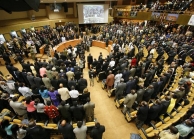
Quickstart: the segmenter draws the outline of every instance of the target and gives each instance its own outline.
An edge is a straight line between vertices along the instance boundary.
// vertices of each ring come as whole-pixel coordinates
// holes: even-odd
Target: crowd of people
[[[191,5],[192,0],[175,0],[169,1],[165,4],[160,4],[160,1],[158,0],[157,1],[152,3],[150,7],[152,7],[149,9],[153,10],[164,11],[169,11],[167,10],[172,11],[184,11],[188,8],[190,8],[190,3]]]
[[[165,116],[166,113],[171,113],[173,108],[177,106],[182,99],[186,100],[193,81],[193,60],[185,62],[185,60],[188,55],[192,57],[192,53],[188,53],[193,47],[193,34],[191,29],[171,24],[158,25],[149,23],[128,23],[119,24],[108,24],[103,26],[100,34],[92,36],[91,39],[96,39],[109,41],[113,41],[112,50],[108,56],[103,56],[101,52],[98,58],[93,58],[92,54],[89,54],[86,59],[84,45],[80,44],[74,48],[70,46],[61,53],[55,52],[53,57],[47,61],[34,58],[34,63],[26,62],[22,60],[18,60],[22,67],[21,71],[13,65],[6,61],[6,67],[11,76],[5,78],[1,77],[0,85],[0,89],[4,92],[1,96],[1,109],[6,108],[10,109],[13,113],[19,117],[41,121],[51,120],[55,123],[61,122],[58,129],[66,139],[68,133],[79,138],[79,132],[86,134],[86,128],[80,121],[85,121],[87,122],[94,121],[94,112],[95,104],[90,101],[90,94],[87,88],[88,84],[87,80],[83,78],[83,70],[87,61],[87,63],[90,86],[94,86],[94,77],[98,76],[102,81],[108,91],[115,87],[115,102],[124,98],[122,114],[129,112],[138,107],[136,122],[137,128],[141,128],[144,123],[149,125],[150,121],[157,121],[159,116]],[[161,139],[164,134],[173,134],[172,136],[186,137],[193,131],[193,106],[184,118],[186,121],[172,127],[167,131],[162,131],[159,135]],[[175,77],[176,69],[181,66],[184,72],[178,86],[174,92],[168,94],[162,99],[157,98],[171,83]],[[19,134],[20,128],[14,126],[4,119],[1,123],[1,130],[3,135],[14,138]],[[89,135],[94,139],[101,138],[105,128],[97,122]],[[33,139],[38,138],[39,134],[35,134],[35,127],[40,128],[39,131],[44,130],[33,122],[29,122],[28,127],[26,131],[26,135],[30,135]],[[165,64],[164,53],[168,55],[166,62],[169,66],[167,71],[162,72]],[[71,121],[77,122],[80,132],[72,128]],[[13,93],[23,96],[23,101],[18,101],[18,96]],[[150,107],[148,105],[151,100],[155,103]],[[83,40],[89,36],[80,35]],[[153,60],[156,52],[158,55],[153,63]],[[144,48],[148,53],[147,57],[144,54]],[[64,130],[66,126],[69,130]]]

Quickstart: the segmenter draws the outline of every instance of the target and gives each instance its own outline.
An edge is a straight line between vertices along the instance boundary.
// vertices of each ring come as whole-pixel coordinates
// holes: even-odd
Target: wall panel
[[[28,17],[27,12],[28,11],[20,12],[12,12],[12,14],[10,14],[4,11],[5,10],[0,10],[0,20],[5,20],[16,19],[27,18]]]

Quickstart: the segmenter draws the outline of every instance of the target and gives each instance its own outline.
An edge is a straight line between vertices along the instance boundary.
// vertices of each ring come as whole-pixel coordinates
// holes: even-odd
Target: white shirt
[[[65,37],[61,37],[62,42],[65,42],[66,41]]]
[[[116,74],[115,77],[115,82],[120,82],[120,80],[122,77],[122,73],[118,73],[120,74]]]
[[[18,90],[24,97],[32,96],[33,94],[29,88],[24,86],[25,87],[19,87]]]
[[[110,61],[109,66],[112,67],[115,65],[115,61]]]
[[[155,53],[155,49],[153,49],[155,48],[151,49],[150,54],[154,54]]]
[[[73,98],[77,98],[79,96],[79,92],[76,90],[71,90],[69,93],[70,97]]]

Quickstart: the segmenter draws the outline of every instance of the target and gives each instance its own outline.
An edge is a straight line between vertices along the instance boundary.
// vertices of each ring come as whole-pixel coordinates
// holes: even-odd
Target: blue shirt
[[[191,131],[192,133],[193,127],[190,127],[183,123],[184,124],[180,124],[176,126],[175,126],[178,130],[181,137],[187,137],[189,133],[190,135]]]
[[[10,126],[5,127],[5,132],[6,130],[7,135],[12,135],[12,133],[11,129],[12,125],[8,125]]]
[[[49,97],[48,92],[48,90],[46,88],[43,92],[40,90],[39,89],[39,94],[40,94],[42,98],[48,98]]]

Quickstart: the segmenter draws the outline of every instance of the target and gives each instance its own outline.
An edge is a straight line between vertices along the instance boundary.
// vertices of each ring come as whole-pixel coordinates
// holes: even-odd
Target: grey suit
[[[137,92],[137,96],[136,101],[139,103],[142,101],[144,93],[145,93],[145,89],[139,89]]]
[[[50,80],[53,79],[53,72],[50,70],[46,70],[46,74],[47,76]]]
[[[130,76],[134,77],[135,76],[136,68],[131,68],[130,72]]]
[[[31,86],[35,85],[34,78],[35,77],[31,75],[27,75],[28,82],[30,83],[30,87]]]
[[[16,114],[20,115],[18,116],[23,116],[27,114],[27,108],[22,104],[24,103],[18,102],[13,102],[12,99],[9,103],[11,107],[12,107]]]
[[[84,107],[86,117],[86,121],[89,122],[93,121],[94,119],[94,112],[95,104],[91,102],[89,102],[85,104]]]
[[[42,85],[43,85],[42,79],[39,77],[35,77],[34,80],[36,87],[38,87],[38,88]]]
[[[124,91],[126,88],[126,83],[121,82],[121,83],[118,84],[115,90],[115,100],[117,100],[121,99],[121,95],[122,96]]]
[[[127,107],[124,106],[123,111],[124,115],[128,110],[129,112],[131,108],[135,101],[137,97],[137,94],[136,93],[134,94],[131,93],[129,94],[125,97],[124,103],[126,106]]]
[[[42,80],[46,88],[50,89],[50,87],[52,87],[50,80],[48,77],[44,77],[43,79],[42,77]]]

